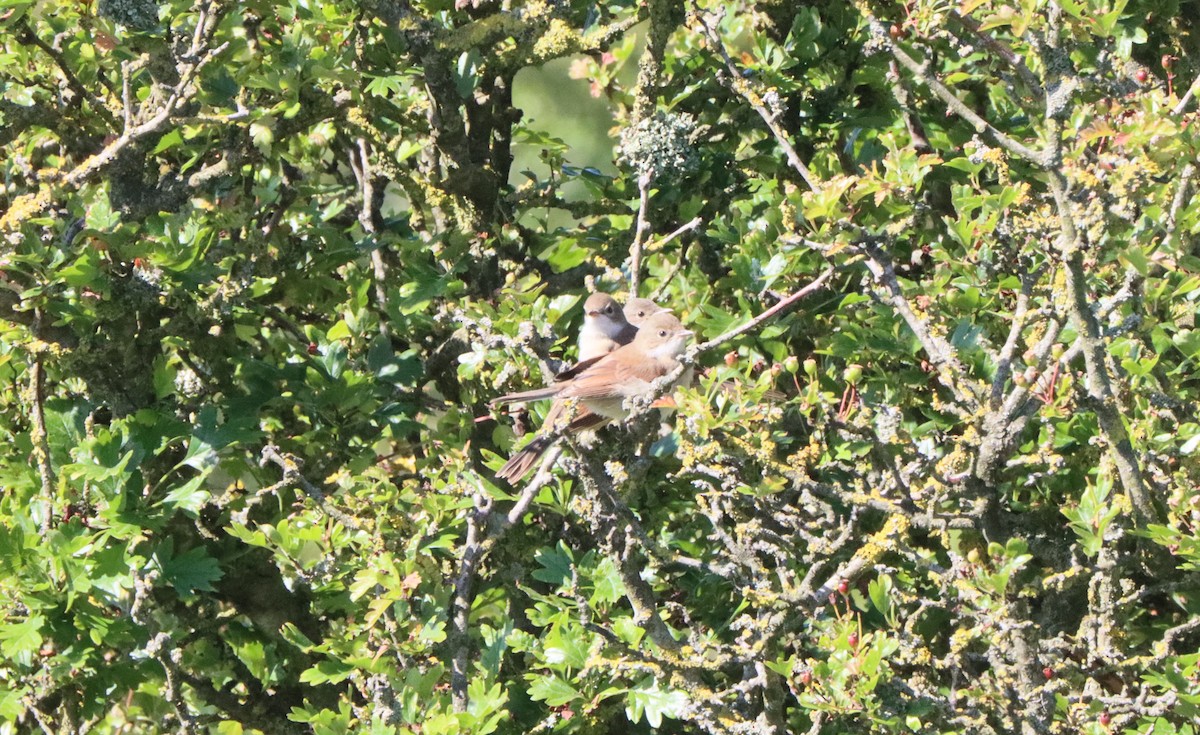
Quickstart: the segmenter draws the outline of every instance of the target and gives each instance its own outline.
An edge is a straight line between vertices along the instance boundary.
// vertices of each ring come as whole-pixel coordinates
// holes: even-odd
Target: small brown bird
[[[628,301],[624,307],[623,312],[625,319],[631,324],[635,326],[639,326],[651,315],[665,311],[669,312],[671,310],[660,306],[650,299],[642,298],[633,298]]]
[[[627,399],[646,395],[655,380],[673,371],[678,365],[688,339],[693,333],[685,328],[673,314],[663,311],[646,318],[633,341],[577,370],[570,376],[544,388],[501,396],[490,403],[493,407],[550,398],[557,399],[545,423],[550,432],[544,432],[512,457],[496,475],[513,483],[524,476],[542,454],[556,441],[555,424],[564,411],[567,399],[578,399],[580,412],[560,431],[566,435],[597,428],[612,420],[625,418],[628,414],[625,404]],[[556,411],[561,400],[564,408]]]
[[[577,360],[581,362],[604,355],[632,341],[637,332],[637,327],[629,323],[619,304],[609,294],[597,292],[588,297],[584,305],[584,323],[579,335]]]

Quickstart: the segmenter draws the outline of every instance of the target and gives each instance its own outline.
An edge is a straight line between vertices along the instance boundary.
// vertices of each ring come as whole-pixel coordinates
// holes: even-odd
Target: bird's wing
[[[564,398],[575,397],[584,400],[596,400],[625,398],[641,391],[646,384],[663,374],[658,368],[656,361],[648,360],[629,361],[618,359],[609,359],[600,361],[567,383],[563,384],[559,395]]]
[[[595,364],[600,360],[608,356],[606,354],[595,356],[578,362],[563,369],[555,376],[554,381],[558,383],[564,382],[572,379]]]

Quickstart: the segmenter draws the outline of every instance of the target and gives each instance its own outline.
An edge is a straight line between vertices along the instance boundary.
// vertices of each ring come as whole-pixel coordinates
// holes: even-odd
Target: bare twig
[[[300,462],[296,457],[282,453],[277,446],[269,444],[262,449],[260,463],[260,467],[271,461],[283,470],[283,480],[285,486],[297,489],[312,499],[325,514],[352,530],[361,530],[360,524],[353,518],[329,502],[324,491],[306,478],[300,471]]]
[[[1189,86],[1186,92],[1177,105],[1173,108],[1172,113],[1177,116],[1182,114],[1187,108],[1194,96],[1197,89],[1200,88],[1200,75],[1198,75]]]
[[[45,415],[45,372],[43,357],[40,353],[35,355],[31,373],[31,384],[30,389],[33,405],[32,419],[33,425],[31,435],[34,447],[34,453],[41,481],[41,493],[45,507],[42,522],[42,530],[44,534],[50,531],[54,515],[55,491],[56,482],[52,464]]]
[[[664,247],[678,237],[685,233],[696,229],[702,222],[701,218],[696,217],[669,234],[647,245],[645,249],[648,252],[654,252]],[[646,298],[656,302],[663,294],[670,283],[683,267],[687,246],[686,242],[679,252],[678,259],[668,274],[660,279],[658,287]]]
[[[1180,174],[1176,192],[1167,215],[1164,228],[1168,235],[1173,235],[1176,230],[1179,214],[1185,205],[1191,202],[1189,195],[1193,186],[1193,182],[1197,169],[1194,163],[1185,164]]]
[[[382,191],[377,189],[374,173],[370,157],[370,148],[366,138],[360,136],[357,140],[357,164],[353,152],[350,157],[353,170],[359,180],[362,202],[358,219],[364,230],[374,241],[370,254],[374,280],[374,292],[380,320],[379,326],[381,335],[385,338],[391,337],[388,325],[387,269],[377,239],[379,215],[378,206],[382,197]]]
[[[83,85],[67,63],[62,53],[40,38],[26,20],[22,19],[17,25],[17,38],[21,43],[33,45],[49,56],[59,69],[68,85],[79,100],[86,100],[96,113],[108,126],[112,131],[118,129],[118,124],[112,113],[102,101],[94,95]]]
[[[763,312],[741,325],[732,329],[689,350],[689,355],[694,356],[703,352],[709,351],[757,327],[764,322],[776,316],[794,305],[807,296],[822,288],[835,271],[831,265],[819,276],[808,284]]]
[[[637,297],[639,289],[643,242],[647,227],[646,217],[649,198],[649,189],[652,178],[652,174],[649,170],[639,175],[638,183],[639,189],[639,201],[634,238],[630,248],[630,283],[629,290],[632,297]]]
[[[1022,57],[1016,53],[1009,47],[981,29],[979,25],[972,18],[962,15],[954,10],[950,10],[948,16],[960,24],[1011,67],[1025,83],[1039,100],[1044,98],[1045,94],[1040,81],[1027,65]]]
[[[999,406],[1003,395],[1003,387],[1011,372],[1012,359],[1029,314],[1028,307],[1033,287],[1039,281],[1045,270],[1044,266],[1022,277],[1022,287],[1018,296],[1009,333],[997,360],[997,368],[991,390],[990,404],[993,409]]]
[[[868,241],[855,245],[866,257],[866,263],[874,278],[887,290],[888,300],[897,313],[902,317],[923,347],[931,364],[937,369],[940,382],[949,388],[963,407],[972,410],[977,406],[977,399],[962,386],[966,374],[958,360],[953,347],[943,338],[935,334],[929,327],[927,321],[916,314],[904,294],[889,255],[880,247]]]
[[[551,478],[549,470],[561,452],[561,448],[555,446],[547,453],[538,472],[525,487],[509,512],[500,517],[496,517],[492,499],[481,495],[473,512],[468,516],[466,537],[460,557],[461,561],[450,603],[450,629],[448,645],[452,653],[451,668],[451,691],[456,711],[465,711],[467,704],[468,668],[471,649],[469,634],[469,615],[474,596],[474,583],[480,565],[484,558],[524,515],[537,493]]]
[[[669,234],[662,237],[647,244],[644,249],[648,252],[655,252],[671,242],[678,237],[685,233],[696,229],[703,221],[700,217],[696,217]]]
[[[811,190],[818,189],[818,179],[802,161],[788,138],[787,134],[779,124],[775,113],[768,109],[761,97],[739,70],[727,51],[716,26],[719,19],[711,18],[697,6],[694,13],[702,31],[713,49],[717,51],[723,62],[728,75],[720,80],[733,92],[743,98],[762,119],[784,152],[789,164],[801,177]]]
[[[888,48],[894,58],[922,82],[955,113],[972,124],[977,132],[988,134],[1005,150],[1038,166],[1048,166],[1046,155],[1028,147],[992,125],[962,101],[948,88],[940,82],[930,68],[928,61],[919,62],[893,41],[887,31],[874,16],[862,8],[868,17],[874,37]]]

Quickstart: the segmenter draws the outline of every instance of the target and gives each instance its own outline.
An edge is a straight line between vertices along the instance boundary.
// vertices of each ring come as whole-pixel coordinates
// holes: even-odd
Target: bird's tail
[[[561,388],[561,386],[555,386],[508,394],[493,399],[489,404],[493,408],[516,403],[522,403],[554,397]]]
[[[528,444],[512,456],[504,466],[496,473],[496,477],[514,484],[521,480],[537,463],[542,456],[564,435],[592,429],[597,429],[608,423],[610,419],[602,415],[589,412],[578,416],[559,431],[538,435]]]

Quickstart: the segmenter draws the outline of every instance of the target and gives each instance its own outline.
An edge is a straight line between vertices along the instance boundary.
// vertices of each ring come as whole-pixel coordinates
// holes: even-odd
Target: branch
[[[195,75],[230,45],[226,42],[211,50],[195,62],[185,63],[180,79],[166,103],[146,122],[126,130],[98,153],[88,158],[60,179],[57,183],[76,189],[93,180],[104,170],[113,163],[124,149],[142,138],[160,131],[178,109],[195,95],[198,90],[191,85]],[[29,194],[18,197],[8,211],[0,219],[0,233],[14,232],[27,220],[38,215],[52,205],[54,190],[49,186],[41,188],[36,194]]]
[[[773,306],[745,323],[691,349],[688,354],[693,357],[703,352],[709,351],[755,328],[793,306],[801,300],[823,287],[825,283],[833,274],[834,269],[831,265],[822,274],[805,286],[777,303]]]
[[[865,8],[861,8],[869,22],[875,39],[889,50],[894,58],[922,82],[955,113],[972,124],[978,133],[987,133],[1005,150],[1040,167],[1048,166],[1048,157],[1026,146],[995,127],[958,98],[951,90],[941,83],[930,69],[928,62],[919,62],[911,56],[892,40],[886,29]]]
[[[44,515],[42,521],[43,536],[50,531],[54,515],[54,505],[56,481],[51,461],[51,455],[45,417],[45,371],[43,357],[40,352],[34,356],[34,362],[32,367],[30,391],[33,404],[32,420],[33,426],[31,437],[34,447],[34,453],[41,481],[41,492],[45,505]]]
[[[1092,306],[1083,263],[1084,237],[1075,222],[1069,191],[1070,183],[1061,167],[1063,120],[1069,112],[1064,101],[1060,99],[1052,105],[1048,96],[1046,114],[1047,178],[1060,222],[1059,254],[1064,268],[1067,312],[1075,328],[1084,357],[1086,372],[1085,387],[1125,491],[1131,502],[1138,520],[1143,525],[1162,518],[1143,478],[1138,458],[1129,439],[1106,362],[1107,350]],[[1071,68],[1065,51],[1050,44],[1045,50],[1047,70]],[[1067,83],[1051,78],[1051,86],[1066,87]],[[1053,38],[1056,29],[1052,28],[1048,38]]]
[[[474,581],[482,560],[524,515],[537,493],[552,477],[549,470],[561,452],[561,448],[555,447],[548,451],[537,474],[527,484],[509,512],[496,521],[492,499],[483,496],[475,509],[467,518],[467,535],[461,555],[461,561],[449,606],[451,630],[448,635],[447,645],[451,650],[451,688],[455,711],[464,712],[468,704],[468,668],[471,646],[469,635],[469,615],[474,596]]]
[[[883,249],[867,240],[854,246],[865,256],[868,268],[874,277],[887,291],[891,305],[902,317],[923,347],[931,363],[937,368],[939,381],[951,391],[963,407],[973,410],[979,405],[975,396],[967,393],[959,384],[966,374],[955,354],[954,348],[943,338],[934,334],[929,328],[928,322],[914,312],[903,292],[889,255]]]
[[[724,85],[747,102],[763,120],[783,150],[790,165],[801,177],[812,191],[817,189],[819,181],[802,161],[789,140],[786,133],[778,123],[776,114],[767,109],[761,96],[751,88],[750,83],[739,70],[727,51],[715,25],[720,19],[711,20],[698,6],[694,4],[694,16],[700,24],[700,28],[712,47],[718,52],[729,76],[719,78]]]
[[[639,288],[643,241],[647,227],[646,216],[648,207],[649,193],[649,188],[651,181],[651,171],[645,171],[639,177],[638,182],[640,199],[634,238],[630,248],[631,269],[629,290],[631,298],[638,296]]]
[[[102,100],[91,94],[69,67],[62,53],[48,44],[37,35],[24,17],[17,25],[17,37],[20,43],[35,46],[46,54],[50,56],[63,75],[65,80],[72,91],[80,100],[86,100],[96,113],[107,125],[111,131],[118,129],[118,123]]]
[[[264,466],[269,462],[276,464],[283,470],[283,479],[281,487],[290,487],[313,499],[316,504],[324,513],[348,528],[357,531],[362,530],[361,525],[353,518],[330,503],[323,490],[308,480],[300,471],[301,462],[291,454],[283,454],[277,446],[268,443],[262,450],[259,465]]]

